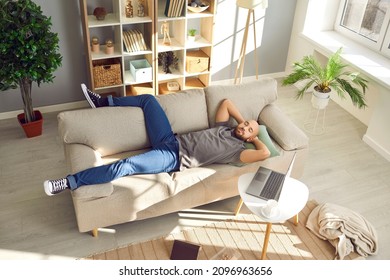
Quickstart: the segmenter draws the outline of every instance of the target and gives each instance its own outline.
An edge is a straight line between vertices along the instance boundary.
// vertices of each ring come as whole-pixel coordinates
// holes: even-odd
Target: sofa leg
[[[98,237],[98,229],[96,228],[94,229],[92,229],[91,233],[93,237]]]
[[[240,200],[237,205],[235,211],[235,216],[237,216],[238,215],[243,204],[243,201],[240,197]]]

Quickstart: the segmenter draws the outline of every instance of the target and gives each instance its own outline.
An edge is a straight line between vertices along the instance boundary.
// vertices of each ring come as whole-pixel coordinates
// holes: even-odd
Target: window
[[[340,3],[339,11],[335,26],[335,29],[339,32],[364,45],[383,54],[390,56],[390,30],[387,30],[390,20],[390,0],[341,0]]]

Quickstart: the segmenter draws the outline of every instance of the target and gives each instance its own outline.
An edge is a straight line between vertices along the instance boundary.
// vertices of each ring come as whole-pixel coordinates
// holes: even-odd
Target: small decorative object
[[[170,81],[172,82],[168,82],[167,85],[167,89],[170,91],[178,91],[180,88],[179,83],[175,81]]]
[[[169,52],[163,52],[158,54],[158,65],[163,67],[163,71],[167,74],[172,73],[170,67],[173,67],[174,69],[178,69],[178,59],[172,51],[167,51]]]
[[[98,20],[104,20],[106,15],[107,15],[107,12],[105,8],[103,7],[96,7],[94,10],[93,14],[96,18]]]
[[[133,7],[131,1],[132,0],[127,0],[127,3],[125,9],[125,13],[127,18],[132,18],[133,16]]]
[[[109,40],[106,41],[106,49],[105,53],[108,54],[113,54],[114,52],[114,46],[113,41],[109,39]]]
[[[144,0],[139,0],[138,3],[138,9],[137,13],[138,17],[144,17],[145,15],[145,9]]]
[[[100,51],[100,47],[99,40],[97,37],[93,37],[92,40],[92,52],[97,53],[101,52]]]
[[[169,23],[167,21],[163,21],[165,22],[161,25],[161,32],[163,35],[163,44],[168,45],[172,44],[171,43],[171,40],[169,34]]]
[[[197,13],[199,13],[205,11],[209,6],[210,5],[209,2],[202,0],[189,0],[188,2],[187,9],[192,12]]]
[[[195,40],[195,38],[197,30],[195,29],[189,29],[188,32],[188,40],[192,42],[196,41]]]

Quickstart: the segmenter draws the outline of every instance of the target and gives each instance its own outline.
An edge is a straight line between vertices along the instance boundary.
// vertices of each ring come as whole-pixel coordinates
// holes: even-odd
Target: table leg
[[[263,247],[261,258],[261,260],[264,260],[266,257],[267,249],[270,235],[272,226],[272,223],[267,223],[267,225],[265,237]]]
[[[237,205],[235,211],[235,215],[237,216],[238,215],[243,204],[243,201],[241,197],[240,200]]]
[[[296,227],[299,223],[299,214],[296,214],[294,217],[294,224]]]

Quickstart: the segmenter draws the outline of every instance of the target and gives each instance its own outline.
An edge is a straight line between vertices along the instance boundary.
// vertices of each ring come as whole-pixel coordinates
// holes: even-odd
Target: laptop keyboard
[[[280,173],[275,172],[271,172],[270,176],[265,184],[264,188],[263,189],[260,194],[260,196],[269,199],[275,199],[276,197],[276,195],[282,184],[282,182],[285,177],[285,175]]]

